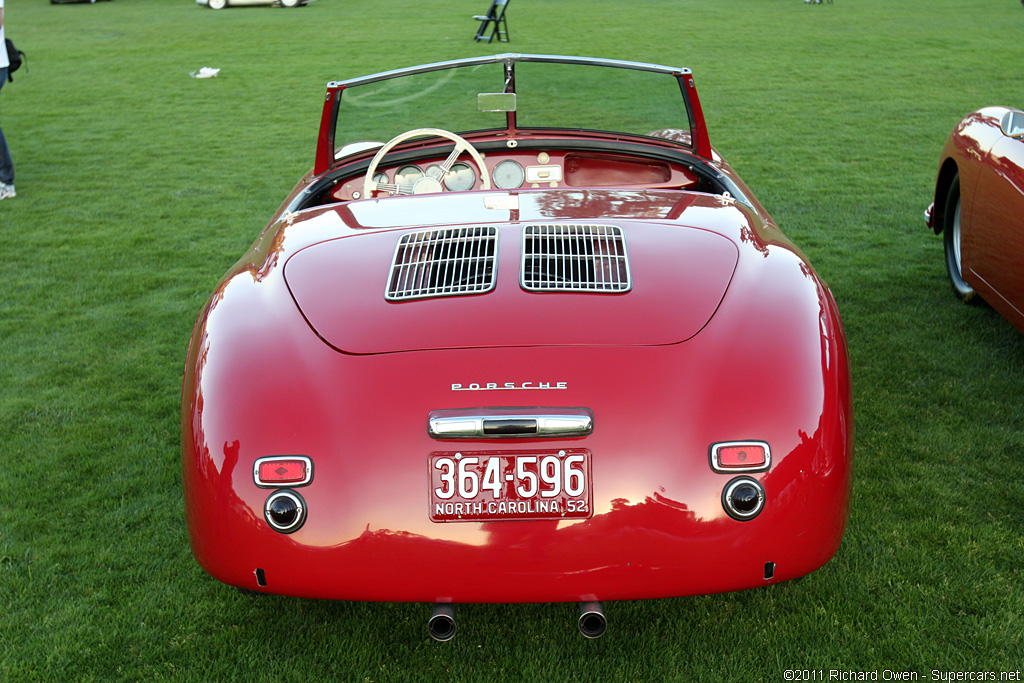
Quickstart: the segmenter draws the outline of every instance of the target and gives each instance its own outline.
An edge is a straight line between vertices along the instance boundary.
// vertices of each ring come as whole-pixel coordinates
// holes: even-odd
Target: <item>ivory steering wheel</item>
[[[370,162],[364,181],[363,198],[369,198],[377,191],[387,191],[394,194],[422,194],[440,192],[444,189],[443,178],[451,169],[457,159],[466,150],[479,170],[482,190],[491,190],[490,177],[482,157],[472,145],[457,134],[437,128],[417,128],[398,135],[381,147]],[[455,148],[444,162],[430,170],[420,179],[413,184],[400,186],[396,183],[378,183],[372,179],[381,160],[399,143],[419,136],[437,136],[445,138],[455,143]]]

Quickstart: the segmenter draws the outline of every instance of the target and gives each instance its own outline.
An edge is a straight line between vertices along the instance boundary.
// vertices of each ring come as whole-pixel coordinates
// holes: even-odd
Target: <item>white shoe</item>
[[[0,200],[5,199],[12,198],[16,197],[16,193],[14,185],[8,185],[0,182]]]

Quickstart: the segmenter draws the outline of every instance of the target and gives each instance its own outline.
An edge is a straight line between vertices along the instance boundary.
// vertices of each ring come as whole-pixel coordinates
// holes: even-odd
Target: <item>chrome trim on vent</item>
[[[497,265],[497,228],[489,226],[426,230],[404,234],[396,247],[391,266],[385,299],[389,301],[403,301],[414,299],[484,293],[492,290],[495,286]]]
[[[593,413],[587,408],[496,408],[492,409],[440,410],[429,413],[428,430],[430,437],[437,439],[507,438],[557,438],[589,435],[593,430]]]
[[[547,224],[525,226],[523,232],[520,280],[523,290],[539,292],[574,292],[623,293],[631,290],[631,277],[624,234],[621,227],[606,225]]]

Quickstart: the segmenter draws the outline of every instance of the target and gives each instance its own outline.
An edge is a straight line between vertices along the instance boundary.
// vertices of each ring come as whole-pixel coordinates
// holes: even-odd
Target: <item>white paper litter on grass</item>
[[[190,72],[190,76],[193,78],[212,78],[217,76],[220,70],[220,68],[203,67],[197,71]]]

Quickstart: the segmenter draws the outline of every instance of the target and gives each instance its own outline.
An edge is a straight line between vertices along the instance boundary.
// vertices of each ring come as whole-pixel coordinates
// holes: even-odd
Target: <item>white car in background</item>
[[[304,5],[315,0],[196,0],[197,4],[204,5],[212,9],[221,9],[230,6],[278,5],[285,7],[295,7]]]

